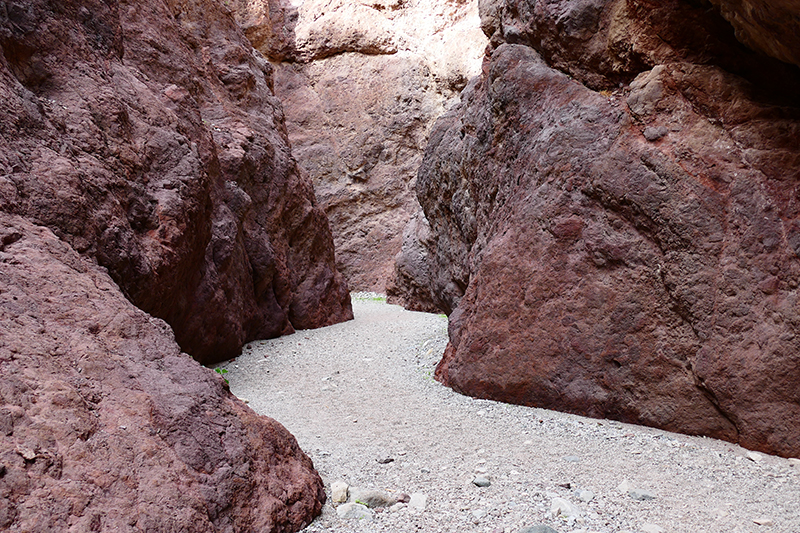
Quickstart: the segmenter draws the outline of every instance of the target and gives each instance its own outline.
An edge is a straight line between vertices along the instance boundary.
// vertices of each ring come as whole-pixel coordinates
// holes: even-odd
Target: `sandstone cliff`
[[[352,289],[386,292],[386,285],[394,276],[394,256],[400,251],[403,227],[419,209],[414,193],[414,182],[431,126],[454,100],[469,78],[477,74],[487,39],[480,31],[476,0],[383,0],[372,2],[353,0],[309,0],[277,10],[273,2],[242,0],[235,3],[236,15],[255,47],[274,60],[276,93],[284,104],[293,153],[312,177],[318,199],[330,220],[336,245],[337,263]]]
[[[699,2],[591,0],[556,2],[508,0],[481,2],[482,23],[492,42],[481,78],[468,86],[459,105],[436,124],[418,178],[417,193],[427,218],[408,231],[407,251],[423,251],[427,261],[406,257],[406,264],[417,265],[414,284],[431,289],[436,304],[450,311],[450,342],[436,377],[462,393],[728,439],[748,447],[783,455],[800,455],[800,339],[797,289],[800,282],[800,214],[796,186],[800,164],[799,69],[749,50],[734,38],[734,30],[718,13]],[[768,37],[765,29],[750,25],[748,42],[792,42],[791,18],[787,38]],[[720,2],[727,17],[737,3]]]
[[[277,422],[258,416],[228,393],[223,379],[194,361],[211,362],[235,356],[244,341],[327,324],[352,317],[346,285],[335,267],[332,238],[323,212],[317,207],[310,181],[291,157],[280,105],[272,91],[272,68],[251,46],[225,7],[213,1],[36,0],[3,2],[0,9],[0,383],[0,527],[28,531],[296,531],[318,514],[325,496],[320,479],[292,436]]]

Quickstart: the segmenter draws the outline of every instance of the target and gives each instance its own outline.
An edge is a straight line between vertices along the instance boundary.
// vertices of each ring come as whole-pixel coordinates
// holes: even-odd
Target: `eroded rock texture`
[[[414,193],[414,181],[432,124],[479,69],[486,41],[478,25],[477,0],[382,0],[368,3],[357,0],[307,0],[295,8],[287,1],[283,10],[277,9],[274,2],[242,0],[236,4],[236,15],[255,46],[275,62],[275,91],[284,104],[293,153],[313,179],[317,197],[330,220],[336,245],[337,263],[352,289],[386,292],[386,285],[394,276],[394,256],[400,251],[403,227],[419,209]]]
[[[296,531],[318,514],[325,499],[322,481],[291,435],[277,422],[257,415],[229,393],[223,379],[179,350],[168,324],[132,306],[104,270],[76,252],[48,229],[0,212],[0,410],[0,530],[40,532],[63,531]]]
[[[78,252],[95,258],[111,275],[134,305],[170,323],[182,348],[204,363],[235,357],[244,341],[332,323],[352,317],[346,285],[335,268],[332,238],[323,212],[317,207],[309,179],[299,171],[288,146],[281,108],[271,89],[272,71],[267,61],[255,53],[229,13],[217,2],[202,0],[147,3],[85,0],[64,2],[5,2],[0,13],[0,208],[48,227]]]
[[[799,70],[753,52],[735,40],[733,30],[717,13],[698,3],[595,0],[556,2],[509,0],[482,3],[483,27],[493,38],[483,76],[467,87],[458,106],[436,124],[418,177],[417,192],[432,232],[416,243],[428,256],[416,285],[431,288],[438,304],[450,311],[450,343],[435,375],[447,385],[471,395],[610,418],[727,439],[755,449],[785,455],[800,455],[800,320],[798,294],[800,279],[800,147]]]
[[[800,65],[800,17],[798,17],[798,3],[793,0],[710,0],[735,29],[737,38],[752,48],[789,63]]]
[[[332,239],[322,212],[316,207],[310,181],[299,172],[289,152],[280,106],[270,91],[271,67],[252,50],[232,19],[214,1],[36,1],[0,4],[0,388],[0,529],[26,531],[297,531],[319,514],[324,497],[322,482],[292,436],[277,422],[258,416],[229,393],[222,378],[197,363],[178,346],[205,362],[235,356],[244,340],[349,317],[348,291],[334,267]]]

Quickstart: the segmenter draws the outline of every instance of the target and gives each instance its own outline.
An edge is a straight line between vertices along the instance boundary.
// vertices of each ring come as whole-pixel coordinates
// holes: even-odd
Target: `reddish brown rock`
[[[322,481],[291,435],[277,422],[257,415],[229,393],[222,378],[180,351],[167,324],[131,306],[105,271],[70,248],[46,228],[0,212],[0,421],[0,529],[14,531],[174,531],[197,532],[248,531],[297,531],[318,515],[325,498]]]
[[[310,0],[278,10],[273,2],[243,0],[235,4],[235,14],[255,46],[274,61],[276,93],[284,103],[293,153],[312,177],[318,200],[330,220],[336,246],[337,264],[352,289],[384,293],[394,274],[394,256],[400,251],[403,228],[419,209],[414,194],[414,181],[431,125],[457,97],[468,78],[478,73],[486,39],[478,27],[477,1],[381,0],[367,3],[353,0]],[[283,30],[274,29],[277,20],[286,21]]]
[[[648,2],[527,2],[520,0],[484,6],[484,27],[493,32],[493,47],[482,78],[466,88],[460,105],[436,123],[416,187],[433,236],[422,243],[429,259],[416,285],[428,288],[450,311],[450,342],[436,377],[462,393],[728,439],[748,447],[782,455],[800,454],[800,379],[797,292],[800,281],[800,212],[795,192],[800,164],[798,70],[756,54],[731,41],[732,30],[704,9],[673,3],[681,16],[651,16]],[[615,35],[605,49],[591,41]]]
[[[170,323],[182,348],[204,363],[236,356],[243,342],[351,318],[348,289],[335,267],[332,238],[323,212],[317,207],[310,181],[298,168],[290,153],[280,104],[271,91],[272,69],[250,46],[229,12],[217,2],[200,0],[155,3],[80,1],[53,3],[43,1],[6,3],[0,13],[0,176],[0,208],[46,226],[81,253],[98,259],[136,306]]]

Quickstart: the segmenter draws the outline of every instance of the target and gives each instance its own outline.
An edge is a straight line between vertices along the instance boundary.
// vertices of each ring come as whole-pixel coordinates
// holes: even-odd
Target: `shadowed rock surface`
[[[786,62],[800,65],[800,17],[798,17],[798,3],[793,0],[711,0],[711,3],[718,7],[724,18],[730,22],[735,29],[737,38],[742,42],[754,49]]]
[[[373,2],[350,0],[307,0],[295,8],[288,2],[279,10],[275,2],[242,0],[234,3],[236,16],[256,48],[272,60],[275,70],[275,90],[284,105],[293,153],[313,179],[317,197],[330,221],[336,245],[337,264],[352,290],[387,292],[391,292],[395,256],[400,250],[404,225],[420,210],[414,195],[414,179],[433,123],[455,100],[469,78],[478,74],[487,38],[480,31],[476,0],[381,0]]]
[[[333,241],[323,212],[317,207],[310,181],[298,168],[289,150],[280,104],[271,91],[272,71],[267,61],[254,52],[226,8],[212,1],[140,3],[80,1],[6,2],[0,14],[0,208],[48,227],[77,251],[98,260],[136,306],[170,323],[182,348],[204,363],[235,357],[245,341],[325,325],[352,317],[347,287],[334,265]]]
[[[481,3],[482,24],[493,40],[482,78],[467,86],[460,105],[436,123],[418,178],[417,192],[432,232],[416,245],[428,255],[415,284],[427,288],[450,314],[450,343],[437,370],[437,378],[462,393],[728,439],[754,449],[784,455],[800,455],[800,378],[797,300],[800,216],[796,186],[800,164],[797,68],[754,53],[735,40],[732,28],[714,11],[691,2],[588,1],[532,2],[507,0]]]
[[[130,305],[105,271],[73,250],[48,229],[0,212],[0,399],[0,530],[40,532],[61,531],[161,531],[168,532],[297,531],[319,513],[325,497],[322,481],[293,438],[279,423],[256,414],[228,392],[224,379],[180,351],[167,324]]]

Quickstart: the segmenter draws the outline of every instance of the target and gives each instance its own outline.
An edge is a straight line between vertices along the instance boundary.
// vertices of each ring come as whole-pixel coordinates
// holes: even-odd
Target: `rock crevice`
[[[296,157],[312,177],[319,202],[330,220],[337,251],[337,264],[352,289],[384,293],[402,285],[391,282],[395,275],[394,257],[401,250],[403,226],[420,211],[414,195],[415,176],[433,122],[455,101],[469,78],[478,74],[486,40],[479,27],[477,0],[387,1],[365,3],[353,0],[310,0],[297,7],[284,6],[281,16],[274,13],[267,2],[237,2],[233,11],[255,46],[274,62],[276,93],[284,103],[290,140]]]

